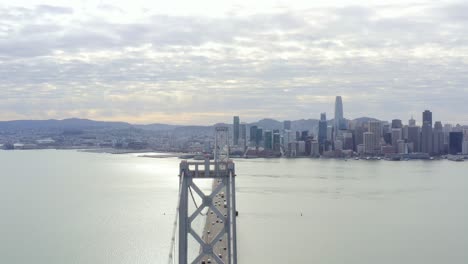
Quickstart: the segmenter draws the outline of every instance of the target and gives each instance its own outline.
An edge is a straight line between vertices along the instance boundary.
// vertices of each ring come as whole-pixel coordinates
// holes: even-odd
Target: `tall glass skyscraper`
[[[240,121],[239,116],[234,116],[233,119],[233,143],[234,145],[238,145],[239,143],[240,129],[239,124],[240,126]]]
[[[343,105],[341,96],[336,96],[335,105],[335,121],[334,119],[335,125],[335,134],[337,134],[337,131],[341,129],[345,129],[343,113]]]
[[[321,113],[319,124],[318,137],[318,139],[320,151],[321,153],[324,149],[325,151],[325,143],[327,139],[327,128],[326,113]]]

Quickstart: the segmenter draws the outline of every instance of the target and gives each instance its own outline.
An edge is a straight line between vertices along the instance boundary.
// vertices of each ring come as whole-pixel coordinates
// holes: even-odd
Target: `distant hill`
[[[4,121],[0,121],[0,130],[23,130],[46,129],[76,130],[95,129],[102,129],[106,128],[111,129],[126,129],[133,128],[154,131],[174,131],[174,133],[181,135],[194,133],[197,134],[204,134],[209,135],[213,133],[213,128],[216,126],[229,126],[232,130],[232,124],[218,123],[211,126],[188,126],[163,124],[157,123],[144,125],[125,123],[127,122],[118,122],[96,121],[87,119],[69,118],[71,119],[57,120],[53,119],[47,120],[26,120]],[[300,119],[291,122],[291,129],[299,131],[307,130],[315,132],[318,128],[318,124],[319,120],[315,119]],[[255,122],[247,124],[249,127],[255,125],[266,130],[283,129],[283,122],[270,118],[266,118]],[[378,120],[370,117],[362,117],[350,120],[358,125],[371,121]],[[333,118],[327,122],[333,125]]]
[[[278,121],[273,119],[265,118],[267,119],[262,119],[256,122],[248,124],[249,126],[253,126],[255,125],[264,129],[267,130],[282,129],[283,127],[283,122]]]
[[[0,121],[0,129],[20,130],[43,129],[87,129],[110,128],[131,128],[133,125],[123,122],[110,122],[89,120],[87,119],[69,118],[71,119],[57,120],[53,119],[47,120],[26,120],[4,121]]]

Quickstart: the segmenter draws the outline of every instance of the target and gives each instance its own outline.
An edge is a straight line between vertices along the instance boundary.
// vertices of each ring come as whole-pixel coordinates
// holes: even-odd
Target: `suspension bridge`
[[[178,203],[171,241],[171,246],[168,264],[201,264],[215,263],[220,264],[237,264],[236,210],[235,181],[235,163],[229,159],[229,132],[227,127],[215,127],[214,162],[210,161],[208,157],[202,162],[181,161],[179,171],[179,184]],[[206,195],[196,183],[208,179],[213,179],[212,191]],[[201,235],[194,224],[200,217],[205,223]],[[190,236],[197,243],[189,243]],[[194,204],[194,209],[190,210],[190,203]],[[201,202],[199,206],[196,201],[196,196]],[[193,256],[189,256],[191,252],[198,252]]]

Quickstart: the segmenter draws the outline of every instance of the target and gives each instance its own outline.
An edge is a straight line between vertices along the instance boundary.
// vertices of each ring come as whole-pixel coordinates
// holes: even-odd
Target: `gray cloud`
[[[421,5],[416,13],[395,12],[396,6],[327,8],[215,18],[190,16],[181,17],[150,14],[137,22],[118,23],[96,16],[75,18],[73,8],[42,6],[34,8],[0,8],[0,97],[9,99],[0,104],[0,110],[13,116],[50,117],[69,117],[77,114],[100,119],[147,115],[145,122],[158,122],[157,117],[173,118],[174,122],[187,122],[179,116],[195,111],[204,117],[192,121],[213,122],[221,121],[218,112],[223,112],[227,117],[237,112],[253,120],[266,116],[281,118],[300,118],[317,117],[321,111],[332,111],[334,95],[341,94],[345,99],[345,108],[349,117],[368,115],[388,119],[396,117],[405,119],[427,108],[431,108],[445,114],[440,119],[468,122],[462,109],[467,99],[467,81],[468,51],[466,30],[468,22],[457,10],[464,10],[467,5],[447,5],[443,6]],[[100,9],[123,13],[121,9],[106,6]],[[384,11],[394,11],[394,16],[382,15]]]

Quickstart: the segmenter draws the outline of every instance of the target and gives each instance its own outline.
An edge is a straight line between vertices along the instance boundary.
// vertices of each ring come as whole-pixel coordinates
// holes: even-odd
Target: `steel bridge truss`
[[[225,264],[237,264],[236,227],[235,178],[235,170],[234,163],[226,158],[221,161],[210,162],[207,158],[204,162],[194,162],[182,161],[180,164],[180,184],[181,188],[180,192],[179,213],[179,264],[188,264],[188,242],[189,234],[197,241],[200,246],[199,255],[190,263],[202,263],[202,260],[210,258],[212,263]],[[207,222],[210,216],[206,216],[202,215],[202,211],[208,207],[208,212],[215,214],[223,225],[220,231],[210,240],[207,234],[199,236],[192,227],[192,223],[199,217],[206,217]],[[208,196],[204,194],[195,182],[198,179],[211,179],[215,179],[214,188]],[[194,212],[189,214],[189,194],[193,196],[192,189],[201,199],[202,203]],[[221,194],[225,189],[225,203],[226,213],[224,214],[217,208],[214,202],[215,198]],[[227,247],[223,248],[223,253],[221,257],[216,254],[215,247],[225,237],[227,237]]]

